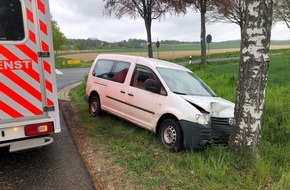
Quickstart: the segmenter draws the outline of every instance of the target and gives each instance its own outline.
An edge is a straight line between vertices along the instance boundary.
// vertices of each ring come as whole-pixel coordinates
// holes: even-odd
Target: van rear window
[[[23,19],[22,6],[20,0],[1,0],[0,3],[0,41],[19,41],[23,40],[25,36]]]
[[[124,83],[125,79],[127,75],[128,70],[130,66],[130,63],[126,62],[110,60],[101,60],[103,59],[99,60],[98,61],[95,66],[92,75],[93,73],[93,76],[105,79],[110,80],[121,83]]]

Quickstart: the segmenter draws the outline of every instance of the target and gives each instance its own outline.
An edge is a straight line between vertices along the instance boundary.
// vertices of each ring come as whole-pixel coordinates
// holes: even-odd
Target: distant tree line
[[[102,46],[106,46],[107,44],[107,42],[92,38],[87,38],[89,39],[67,39],[64,45],[65,47],[65,49],[74,49],[79,50],[94,49],[98,48]]]
[[[116,48],[137,48],[135,49],[143,48],[147,48],[147,40],[143,39],[132,39],[124,40],[117,42],[108,42],[93,38],[90,38],[86,39],[66,39],[66,40],[61,49],[66,50],[85,50],[102,49],[106,49],[111,48],[109,49]],[[168,40],[161,40],[160,43],[163,44],[181,44],[196,43],[200,43],[198,42],[188,42],[184,41]],[[151,42],[154,44],[157,42]]]
[[[67,39],[65,43],[64,44],[63,49],[68,50],[68,49],[81,50],[101,49],[112,48],[141,48],[146,45],[146,40],[140,39],[134,39],[124,40],[117,42],[108,42],[93,38],[89,38],[87,39]]]

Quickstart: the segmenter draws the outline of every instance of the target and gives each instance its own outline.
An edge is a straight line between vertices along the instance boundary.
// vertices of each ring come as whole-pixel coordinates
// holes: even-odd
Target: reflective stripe
[[[0,51],[3,56],[7,59],[10,60],[22,60],[19,58],[15,55],[9,50],[2,45],[0,45]],[[40,78],[39,73],[38,74],[35,70],[31,69],[29,70],[22,70],[25,72],[29,75],[35,80],[39,83],[40,82]]]
[[[36,52],[31,49],[31,48],[26,45],[22,44],[24,45],[16,45],[17,49],[18,48],[31,59],[36,63],[38,64],[38,56]]]
[[[1,82],[0,83],[0,88],[3,93],[8,96],[14,100],[17,100],[17,102],[21,102],[21,103],[23,106],[24,107],[30,111],[34,114],[36,115],[40,115],[43,114],[43,111],[36,107],[33,103],[29,102],[26,98],[24,98],[21,96],[16,92],[15,92],[7,86]]]
[[[27,15],[27,19],[32,23],[34,23],[34,17],[32,12],[28,9],[26,9]]]
[[[48,62],[44,60],[44,67],[45,71],[49,74],[51,74],[51,66]]]
[[[41,44],[42,44],[42,50],[45,52],[49,51],[49,46],[47,44],[47,42],[46,44],[43,40]]]
[[[2,110],[6,113],[8,113],[11,117],[16,118],[23,117],[23,115],[8,105],[4,102],[3,103],[0,99],[0,110]],[[1,120],[2,120],[1,116],[0,119]]]
[[[47,80],[45,80],[46,88],[48,90],[51,92],[53,91],[52,86],[52,84]]]
[[[25,10],[24,16],[26,17],[27,40],[22,45],[21,43],[0,45],[0,122],[17,118],[21,119],[26,117],[30,118],[34,117],[45,116],[52,118],[58,117],[55,112],[44,113],[43,107],[50,106],[57,106],[57,97],[54,91],[57,88],[54,86],[55,82],[53,67],[52,65],[53,61],[52,57],[44,58],[38,58],[38,52],[49,52],[53,50],[52,43],[52,34],[50,28],[50,16],[49,9],[45,6],[49,3],[45,0],[24,0]]]
[[[28,82],[24,80],[13,72],[12,71],[8,71],[8,72],[3,73],[7,78],[14,79],[13,82],[16,84],[32,96],[33,96],[40,101],[42,101],[41,92],[40,92],[28,83]],[[1,91],[5,92],[4,91],[3,88]]]
[[[40,0],[37,0],[38,9],[45,15],[46,15],[46,11],[45,6]]]
[[[43,33],[47,35],[48,33],[46,24],[41,20],[39,21],[40,29]]]
[[[36,43],[36,38],[35,33],[30,30],[29,31],[29,38],[35,45]]]
[[[52,46],[51,49],[48,44],[49,44],[49,35],[51,35],[53,35],[51,33],[49,34],[48,31],[48,27],[46,23],[44,21],[47,16],[46,15],[47,11],[45,6],[43,2],[43,0],[37,0],[37,4],[39,11],[39,20],[40,28],[41,34],[40,32],[41,44],[41,48],[43,52],[49,52],[52,50]],[[51,63],[47,60],[43,59],[42,63],[43,63],[44,68],[45,84],[47,92],[46,93],[47,97],[46,104],[49,106],[53,106],[54,104],[52,100],[53,100],[53,95],[52,74]]]

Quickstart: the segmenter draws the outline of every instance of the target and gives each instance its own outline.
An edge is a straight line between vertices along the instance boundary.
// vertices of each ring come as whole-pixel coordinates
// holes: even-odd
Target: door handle
[[[120,92],[123,94],[125,94],[125,91],[121,90]]]
[[[129,96],[133,97],[134,95],[132,93],[128,93]]]

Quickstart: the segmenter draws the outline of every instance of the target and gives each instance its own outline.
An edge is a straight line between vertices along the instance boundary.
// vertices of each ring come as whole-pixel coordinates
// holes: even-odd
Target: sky
[[[56,20],[61,31],[68,39],[84,39],[93,38],[104,41],[111,42],[117,42],[130,39],[142,39],[146,40],[146,32],[144,22],[141,18],[135,19],[131,19],[127,16],[125,16],[120,19],[115,18],[114,15],[110,17],[104,15],[104,5],[103,0],[50,0],[50,9],[53,19]],[[163,40],[171,40],[186,41],[190,42],[195,41],[199,41],[200,37],[200,17],[199,13],[192,9],[189,9],[188,14],[181,16],[173,16],[167,15],[159,21],[155,19],[152,24],[152,41]],[[230,23],[207,23],[206,28],[207,34],[212,35],[212,41],[216,42],[240,39],[240,30],[238,25]],[[272,40],[290,40],[290,31],[284,23],[278,23],[273,26],[272,31]]]

